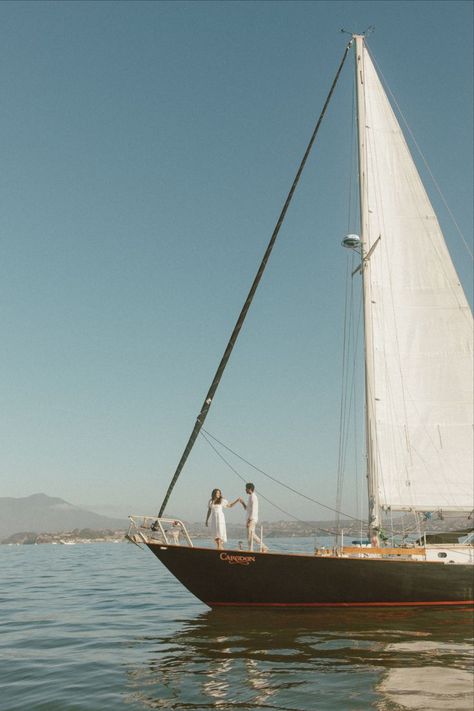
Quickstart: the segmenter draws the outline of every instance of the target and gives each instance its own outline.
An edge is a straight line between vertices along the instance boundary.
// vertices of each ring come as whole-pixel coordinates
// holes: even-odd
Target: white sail
[[[364,269],[367,364],[367,390],[369,461],[373,470],[373,496],[381,507],[396,510],[471,510],[474,506],[473,478],[473,323],[470,309],[451,260],[437,219],[420,179],[401,130],[364,44],[360,40],[358,50],[359,110],[362,189],[361,193],[362,237],[366,259]]]

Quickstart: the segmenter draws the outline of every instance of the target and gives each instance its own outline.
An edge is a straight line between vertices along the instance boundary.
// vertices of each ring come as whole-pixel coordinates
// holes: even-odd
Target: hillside
[[[85,510],[71,504],[60,498],[52,497],[40,493],[22,498],[0,497],[0,540],[9,537],[13,534],[26,531],[35,532],[46,532],[53,533],[75,529],[124,529],[128,527],[128,521],[124,519],[115,519]]]
[[[96,538],[107,530],[111,534],[118,530],[125,531],[128,527],[128,520],[109,517],[92,512],[73,505],[62,499],[41,494],[36,494],[23,498],[0,497],[0,542],[4,542],[17,534],[24,534],[21,540],[34,541],[37,537],[30,534],[42,534],[41,542],[49,542],[48,534],[76,531],[76,538],[85,536],[84,530],[88,529],[87,538]],[[332,535],[337,528],[334,521],[264,521],[263,525],[265,538],[286,537],[322,537],[326,534]],[[421,529],[431,533],[453,530],[467,530],[472,528],[472,520],[468,516],[444,519],[440,516],[424,523]],[[365,536],[365,526],[361,527],[354,521],[340,521],[346,538]],[[409,515],[394,520],[394,528],[399,534],[413,532],[413,518]],[[201,523],[184,522],[193,538],[209,538],[209,530]],[[243,522],[237,525],[229,522],[226,529],[230,538],[244,539],[246,534]]]

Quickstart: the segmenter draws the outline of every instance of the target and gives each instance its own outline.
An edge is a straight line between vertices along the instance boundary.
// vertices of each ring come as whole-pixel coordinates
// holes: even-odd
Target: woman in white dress
[[[206,526],[209,526],[209,518],[211,525],[211,533],[218,549],[223,549],[224,545],[223,544],[227,541],[225,520],[223,508],[232,508],[237,503],[243,501],[239,498],[232,502],[222,497],[221,489],[214,489],[211,494],[211,498],[208,505],[206,520]]]

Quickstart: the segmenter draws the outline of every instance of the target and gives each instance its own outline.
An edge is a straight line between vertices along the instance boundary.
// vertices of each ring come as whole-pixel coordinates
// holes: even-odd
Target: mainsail
[[[357,75],[359,102],[359,120],[361,208],[365,302],[369,474],[373,483],[372,495],[380,507],[395,510],[436,511],[471,511],[474,506],[473,479],[473,329],[472,314],[450,257],[437,219],[421,181],[401,130],[362,38],[357,37]]]

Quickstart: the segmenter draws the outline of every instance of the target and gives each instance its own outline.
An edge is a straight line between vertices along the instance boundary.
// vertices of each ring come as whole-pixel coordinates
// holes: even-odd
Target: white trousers
[[[257,521],[251,519],[247,524],[248,549],[252,551],[254,542],[260,546],[261,544],[261,540],[255,532],[256,528]]]

